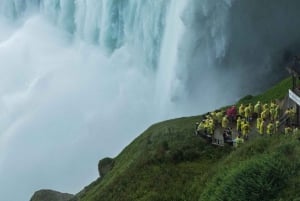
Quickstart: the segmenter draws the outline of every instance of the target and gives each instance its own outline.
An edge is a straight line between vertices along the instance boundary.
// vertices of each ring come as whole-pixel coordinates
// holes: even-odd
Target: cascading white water
[[[96,176],[96,163],[101,157],[115,155],[147,126],[156,121],[171,117],[198,114],[232,102],[242,95],[253,93],[277,80],[284,71],[280,68],[291,54],[299,53],[300,47],[300,30],[294,28],[300,26],[298,12],[300,5],[299,0],[291,0],[287,3],[277,0],[268,2],[264,1],[261,7],[261,0],[72,0],[0,0],[0,187],[0,193],[3,200],[23,200],[39,188],[51,188],[63,191],[76,192]]]
[[[0,168],[1,186],[0,193],[5,200],[24,200],[36,190],[42,188],[51,188],[75,193],[97,176],[96,163],[102,157],[115,155],[136,136],[152,123],[164,119],[169,107],[165,103],[163,109],[156,107],[157,102],[168,101],[165,96],[169,87],[156,87],[172,81],[172,76],[167,80],[157,78],[167,65],[170,72],[175,64],[171,59],[177,56],[176,50],[182,34],[177,35],[172,47],[174,51],[168,56],[168,42],[184,8],[173,0],[144,1],[134,0],[123,1],[101,0],[49,0],[37,1],[1,0],[0,5],[0,14],[5,32],[0,31],[0,61],[2,65],[0,69],[0,108],[2,112],[0,116]],[[168,24],[174,14],[178,15],[174,21]],[[163,63],[163,57],[168,57],[169,62]],[[13,194],[16,188],[21,190],[17,194]],[[160,58],[161,50],[165,54]],[[165,34],[165,27],[169,30]]]
[[[179,90],[182,88],[179,86],[185,83],[181,83],[177,75],[178,71],[176,69],[180,59],[178,46],[183,36],[185,29],[181,18],[188,2],[186,1],[180,1],[174,0],[170,2],[170,5],[167,11],[167,16],[166,20],[168,23],[166,24],[162,42],[158,65],[156,85],[156,100],[159,101],[157,104],[158,111],[161,111],[163,116],[165,111],[164,108],[169,108],[172,104],[172,100],[175,96],[179,94],[183,95],[185,93]],[[174,113],[171,116],[176,112],[176,106],[168,112]]]
[[[131,0],[118,1],[106,0],[44,0],[40,1],[36,0],[3,0],[0,4],[2,14],[12,19],[28,14],[27,10],[31,11],[38,8],[42,14],[53,23],[86,41],[98,44],[107,50],[112,51],[128,43],[134,46],[144,53],[145,60],[151,65],[155,64],[160,50],[161,39],[165,23],[165,13],[170,0],[158,0],[154,2],[149,1]]]

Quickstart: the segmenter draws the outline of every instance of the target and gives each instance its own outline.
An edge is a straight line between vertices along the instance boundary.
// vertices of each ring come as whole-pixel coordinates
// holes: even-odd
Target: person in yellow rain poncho
[[[244,138],[243,140],[239,134],[234,140],[234,145],[236,148],[239,147],[243,142],[244,144]]]
[[[262,136],[264,134],[265,130],[264,126],[265,128],[265,121],[266,120],[262,119],[259,127],[259,132]]]
[[[217,120],[216,113],[217,112],[210,112],[211,119],[212,118],[215,122]]]
[[[270,135],[274,134],[274,124],[272,121],[268,123],[270,124],[267,125],[267,134]]]
[[[269,109],[264,109],[266,110],[263,110],[260,117],[263,119],[267,119],[269,116]]]
[[[249,106],[247,106],[246,108],[245,106],[244,112],[244,116],[246,120],[246,121],[250,121],[250,114],[251,110]]]
[[[286,120],[286,125],[290,126],[292,122],[292,116],[293,116],[292,112],[292,108],[288,108],[288,110],[287,108],[285,112]]]
[[[261,121],[262,121],[262,118],[258,117],[256,121],[256,126],[257,130],[259,130]]]
[[[208,122],[208,134],[213,135],[214,133],[214,129],[215,129],[214,125],[214,121],[211,117]]]
[[[241,131],[241,124],[242,120],[240,116],[239,116],[236,121],[236,129],[237,131]]]
[[[209,134],[209,123],[210,119],[208,118],[209,119],[205,119],[204,126],[205,130],[205,134]]]
[[[267,103],[266,102],[263,106],[263,110],[269,109],[269,107]]]
[[[270,116],[270,120],[273,121],[275,121],[275,108],[273,107],[271,107],[269,111]]]
[[[291,121],[294,122],[296,121],[296,108],[292,107],[290,110]]]
[[[250,104],[249,102],[248,108],[249,106],[250,112],[250,120],[252,120],[253,119],[254,107],[251,102]]]
[[[197,130],[197,134],[204,133],[205,133],[205,120],[202,120],[198,125]]]
[[[293,134],[294,138],[300,140],[300,129],[297,127],[296,126],[293,130]]]
[[[271,101],[270,104],[270,110],[271,108],[275,109],[276,105],[275,101]]]
[[[260,117],[260,114],[262,110],[260,101],[258,101],[256,105],[255,103],[254,110],[255,117]]]
[[[222,111],[220,111],[216,113],[217,122],[220,126],[221,124],[222,120],[224,112],[225,111],[220,110]]]
[[[224,129],[228,128],[229,121],[226,115],[225,115],[222,120],[222,128]]]
[[[277,120],[279,119],[280,109],[280,107],[277,103],[276,105],[274,115],[274,119]]]
[[[291,127],[287,126],[286,126],[284,130],[285,132],[284,131],[285,135],[289,135],[292,134],[293,129]]]
[[[250,127],[249,122],[245,121],[242,125],[242,127],[241,128],[243,137],[246,139],[248,138],[249,130],[250,132]]]
[[[244,117],[244,111],[245,107],[242,103],[239,107],[239,108],[238,112],[240,116]]]

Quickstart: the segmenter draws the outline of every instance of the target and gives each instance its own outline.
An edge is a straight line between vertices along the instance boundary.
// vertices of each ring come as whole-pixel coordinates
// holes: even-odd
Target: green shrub
[[[218,200],[222,201],[239,200],[253,200],[266,201],[275,198],[278,193],[286,186],[289,179],[298,169],[299,163],[295,161],[295,163],[291,163],[289,159],[285,157],[287,153],[293,155],[294,151],[293,146],[289,144],[285,144],[276,149],[276,152],[272,154],[263,154],[259,157],[254,155],[252,159],[244,161],[239,164],[235,163],[228,167],[220,170],[220,173],[215,176],[207,186],[205,190],[201,195],[199,200],[213,201]]]

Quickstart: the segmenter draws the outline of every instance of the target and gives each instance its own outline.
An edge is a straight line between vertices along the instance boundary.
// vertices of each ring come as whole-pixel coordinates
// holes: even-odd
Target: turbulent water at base
[[[198,114],[233,102],[244,95],[261,91],[285,75],[284,64],[300,50],[300,1],[292,0],[155,0],[0,0],[0,179],[0,187],[1,200],[11,201],[28,199],[34,191],[44,187],[74,193],[97,177],[96,165],[99,158],[106,156],[114,156],[144,129],[153,122],[173,117]]]

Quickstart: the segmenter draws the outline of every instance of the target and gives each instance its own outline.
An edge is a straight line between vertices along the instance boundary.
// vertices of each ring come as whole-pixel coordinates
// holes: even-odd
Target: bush
[[[209,201],[220,200],[228,201],[233,200],[255,200],[266,201],[275,198],[278,192],[285,187],[287,181],[289,176],[295,171],[291,170],[294,169],[288,160],[281,159],[282,155],[281,154],[279,158],[276,154],[271,155],[273,156],[266,155],[258,159],[253,159],[249,161],[241,163],[241,164],[235,167],[231,167],[223,170],[210,182],[205,190],[201,195],[199,200],[205,200]]]

